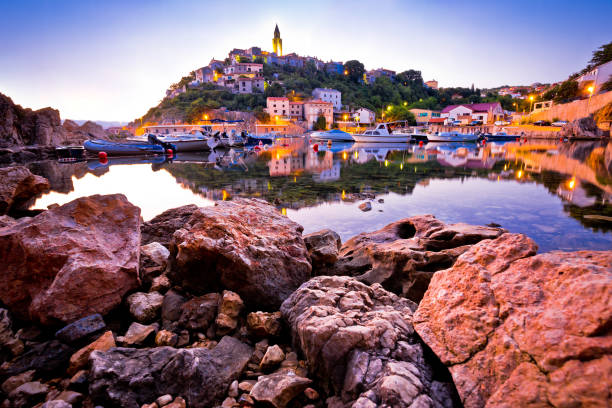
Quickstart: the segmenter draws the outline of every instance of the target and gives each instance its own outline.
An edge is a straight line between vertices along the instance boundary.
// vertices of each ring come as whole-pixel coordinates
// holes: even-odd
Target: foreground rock
[[[320,231],[303,236],[312,264],[313,270],[320,271],[326,267],[332,265],[337,261],[339,251],[341,247],[341,241],[340,237],[336,232],[329,229],[325,229]]]
[[[19,165],[14,167],[0,168],[0,215],[6,214],[13,210],[26,210],[33,198],[50,188],[49,182],[44,178],[33,174],[25,167]]]
[[[141,228],[142,238],[142,244],[147,245],[156,242],[160,243],[167,247],[171,244],[174,232],[179,229],[183,228],[191,216],[199,207],[193,204],[167,210],[148,221],[143,224]]]
[[[465,407],[556,406],[609,406],[612,386],[612,333],[609,328],[612,317],[612,252],[583,251],[570,253],[556,252],[534,255],[537,247],[533,241],[521,234],[505,234],[495,240],[481,242],[462,255],[453,267],[435,274],[415,316],[415,327],[423,339],[449,368]]]
[[[240,200],[220,202],[214,207],[199,208],[194,212],[183,229],[178,230],[174,233],[176,260],[172,278],[182,286],[194,291],[204,293],[221,287],[238,293],[247,303],[269,309],[277,309],[283,301],[302,283],[310,277],[311,267],[305,245],[301,235],[302,227],[281,214],[272,206],[261,200]]]
[[[334,396],[328,400],[328,404],[344,404],[355,407],[391,406],[397,407],[422,406],[453,406],[450,384],[441,383],[434,376],[433,369],[424,357],[424,353],[412,326],[412,314],[416,306],[413,302],[390,293],[377,284],[369,286],[348,277],[316,277],[304,284],[283,303],[281,311],[290,326],[295,346],[300,349],[307,359],[311,372],[318,380],[327,393]]]
[[[96,313],[105,314],[121,303],[123,295],[139,285],[138,275],[140,210],[128,202],[124,195],[97,195],[78,199],[60,207],[54,208],[0,230],[0,257],[3,263],[3,273],[0,279],[0,298],[17,317],[26,320],[32,319],[47,326],[62,322],[68,323],[85,316]]]
[[[137,349],[117,348],[104,352],[93,351],[90,359],[92,367],[90,373],[90,392],[93,400],[103,405],[130,408],[138,408],[143,404],[148,403],[165,394],[180,395],[187,401],[188,406],[193,408],[214,406],[223,399],[231,382],[237,379],[251,357],[252,351],[250,347],[231,337],[223,337],[214,349],[210,350],[201,348],[187,349],[176,349],[168,347],[162,347],[151,349]]]
[[[495,238],[504,233],[502,229],[462,224],[445,224],[431,215],[424,215],[404,219],[390,224],[375,232],[361,234],[348,240],[341,248],[338,260],[332,268],[325,271],[328,274],[353,276],[366,284],[379,283],[386,289],[409,298],[416,302],[420,301],[428,286],[430,279],[435,272],[452,266],[459,255],[468,250],[470,246],[482,240]]]
[[[576,139],[584,138],[588,139],[597,138],[602,138],[604,134],[602,130],[598,128],[597,124],[591,115],[583,118],[577,119],[564,125],[559,132],[559,137],[578,138]]]

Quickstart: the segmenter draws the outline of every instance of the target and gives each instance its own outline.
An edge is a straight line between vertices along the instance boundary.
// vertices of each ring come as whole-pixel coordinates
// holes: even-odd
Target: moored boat
[[[354,141],[360,143],[406,143],[411,141],[412,137],[410,133],[406,133],[397,130],[393,131],[393,125],[398,122],[390,122],[388,123],[379,123],[374,129],[368,130],[361,134],[354,134],[353,137]]]
[[[95,154],[103,152],[110,156],[148,155],[159,154],[164,154],[167,148],[174,150],[173,145],[164,143],[164,145],[159,144],[141,143],[119,143],[102,140],[89,140],[84,142],[84,147],[87,152]]]
[[[333,142],[350,142],[354,141],[353,137],[350,133],[342,131],[338,129],[334,129],[327,131],[316,131],[310,134],[310,137],[315,140],[326,141],[330,140]]]
[[[485,134],[481,136],[489,142],[498,141],[513,141],[521,137],[518,135],[510,135],[505,132],[500,131],[492,134]]]
[[[193,133],[189,133],[162,135],[154,135],[152,134],[148,135],[148,141],[154,144],[158,143],[158,141],[175,145],[177,153],[178,152],[210,151],[220,143],[213,138],[203,135],[201,132],[197,131]]]

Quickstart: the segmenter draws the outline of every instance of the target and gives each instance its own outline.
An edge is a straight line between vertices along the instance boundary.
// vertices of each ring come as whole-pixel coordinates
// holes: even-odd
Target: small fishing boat
[[[437,132],[426,135],[429,142],[476,142],[478,139],[478,135],[472,134],[463,134],[456,131],[449,132]]]
[[[248,138],[245,132],[240,133],[242,134],[237,134],[235,130],[232,130],[228,135],[225,131],[220,135],[215,135],[215,140],[217,140],[220,147],[234,147],[243,146]]]
[[[153,144],[158,144],[158,142],[169,143],[176,146],[176,152],[210,151],[215,148],[220,142],[211,137],[206,136],[197,130],[195,133],[181,133],[165,135],[157,135],[149,134],[146,139]]]
[[[350,142],[354,141],[353,137],[350,133],[342,131],[338,129],[334,129],[327,131],[316,131],[310,134],[310,137],[315,140],[326,141],[330,140],[333,142]]]
[[[176,152],[176,147],[171,144],[165,143],[161,144],[141,143],[119,143],[102,140],[89,140],[84,143],[85,150],[90,153],[96,154],[103,152],[110,156],[147,155],[164,154],[168,148]]]
[[[412,137],[410,133],[407,133],[400,130],[393,130],[393,126],[400,122],[391,122],[387,123],[381,123],[371,130],[367,130],[361,134],[354,134],[353,137],[354,141],[360,143],[406,143],[411,141]]]

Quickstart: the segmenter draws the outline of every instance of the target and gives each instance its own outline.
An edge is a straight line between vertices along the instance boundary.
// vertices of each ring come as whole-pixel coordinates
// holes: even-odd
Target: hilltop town
[[[134,131],[146,125],[173,125],[181,123],[200,123],[216,118],[245,120],[248,130],[257,133],[301,134],[306,131],[334,128],[352,130],[372,124],[377,120],[404,120],[413,125],[447,125],[451,126],[522,123],[533,122],[535,114],[547,111],[555,104],[588,97],[609,90],[605,80],[612,70],[612,62],[607,62],[598,67],[590,65],[580,74],[574,74],[566,82],[549,84],[537,83],[524,86],[503,86],[491,89],[465,88],[440,88],[437,80],[424,81],[420,71],[412,69],[400,72],[385,68],[367,70],[358,60],[325,62],[316,57],[283,52],[283,44],[278,25],[274,29],[271,52],[255,47],[231,50],[225,60],[211,59],[208,65],[196,69],[168,88],[162,101],[126,129]],[[114,127],[111,132],[117,133],[126,130]]]

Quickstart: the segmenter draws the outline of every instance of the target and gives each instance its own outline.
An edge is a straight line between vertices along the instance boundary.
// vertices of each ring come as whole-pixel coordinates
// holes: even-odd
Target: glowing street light
[[[405,100],[403,103],[404,106],[407,106],[407,102]]]
[[[533,105],[533,101],[534,99],[533,95],[531,95],[529,96],[530,104],[530,113],[531,113]]]
[[[348,70],[344,70],[344,74],[345,76],[348,75],[349,71],[348,73]]]
[[[392,105],[388,105],[387,109],[389,112],[392,108]]]
[[[594,91],[594,85],[593,87],[592,85],[588,87],[587,90],[589,93],[589,99],[587,103],[587,117],[589,114],[589,109],[590,101]]]

